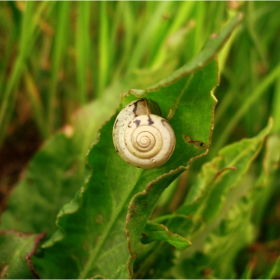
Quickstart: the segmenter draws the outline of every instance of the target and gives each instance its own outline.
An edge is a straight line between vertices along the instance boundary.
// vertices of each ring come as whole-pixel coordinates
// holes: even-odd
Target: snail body
[[[139,99],[141,100],[134,101],[129,104],[120,112],[115,121],[113,129],[113,140],[116,150],[123,159],[128,163],[139,168],[148,169],[157,167],[165,163],[171,156],[174,150],[176,141],[174,132],[168,121],[158,115],[152,114],[149,103],[146,99]]]

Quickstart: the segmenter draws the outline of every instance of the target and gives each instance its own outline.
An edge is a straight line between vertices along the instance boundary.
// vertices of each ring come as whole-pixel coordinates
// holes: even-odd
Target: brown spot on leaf
[[[102,214],[97,214],[95,219],[97,223],[102,224],[104,223],[104,218]]]
[[[148,238],[148,234],[144,233],[143,231],[141,234],[141,239]]]
[[[69,177],[76,173],[76,172],[78,168],[79,162],[77,161],[75,161],[72,165],[66,172],[66,176]]]
[[[204,268],[203,274],[206,276],[212,273],[212,269],[210,268],[206,268],[205,270]]]
[[[90,247],[90,243],[88,238],[85,238],[83,242],[82,246],[84,250],[84,251],[88,251],[89,247]],[[76,259],[77,257],[73,255],[71,257]]]
[[[197,140],[192,140],[190,136],[186,135],[185,134],[184,139],[185,141],[190,144],[194,144],[196,147],[201,148],[207,148],[206,142],[205,144],[203,141]]]

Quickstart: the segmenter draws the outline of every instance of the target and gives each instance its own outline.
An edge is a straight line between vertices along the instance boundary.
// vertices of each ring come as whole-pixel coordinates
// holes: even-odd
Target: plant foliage
[[[229,95],[222,101],[217,116],[220,125],[228,107],[231,115],[224,130],[219,129],[220,139],[213,133],[215,110],[217,99],[214,92],[220,81],[219,59],[223,75],[230,79],[236,79],[235,69],[225,69],[225,62],[235,38],[243,27],[238,27],[242,20],[257,48],[261,61],[267,66],[263,49],[254,30],[250,3],[244,15],[233,10],[230,19],[220,32],[210,35],[203,45],[201,37],[191,34],[193,45],[189,43],[191,56],[183,55],[183,66],[173,61],[177,53],[183,53],[185,39],[192,27],[192,23],[179,29],[185,17],[194,12],[199,16],[196,29],[203,34],[203,18],[206,14],[206,3],[180,3],[181,11],[168,2],[143,4],[126,2],[114,3],[101,2],[95,3],[82,2],[77,5],[78,14],[75,40],[77,84],[81,91],[78,102],[82,107],[59,131],[49,138],[30,161],[27,170],[9,198],[8,205],[1,217],[0,246],[0,274],[2,278],[47,278],[51,279],[82,278],[104,278],[117,279],[140,278],[249,278],[255,277],[272,278],[280,275],[279,254],[273,255],[273,260],[259,267],[253,247],[259,237],[272,242],[277,239],[278,226],[274,225],[261,232],[265,215],[271,216],[267,206],[277,191],[273,188],[279,178],[278,170],[280,141],[277,131],[280,121],[277,109],[273,108],[274,126],[271,118],[257,122],[260,117],[256,116],[256,128],[251,130],[249,119],[240,126],[254,132],[247,138],[225,145],[230,134],[251,105],[264,98],[263,94],[280,73],[280,69],[277,64],[253,91],[251,96],[244,97]],[[0,120],[5,132],[12,116],[8,108],[15,105],[15,90],[20,84],[20,77],[24,76],[24,84],[29,91],[36,121],[42,138],[48,138],[60,122],[57,118],[55,105],[61,68],[67,47],[67,18],[72,8],[70,3],[50,3],[26,4],[24,12],[20,13],[20,22],[11,34],[17,34],[19,26],[25,31],[20,33],[19,53],[2,97]],[[159,105],[163,116],[175,130],[176,146],[170,159],[163,165],[157,168],[145,170],[131,166],[121,159],[114,149],[112,131],[116,115],[130,102],[140,98],[149,98]],[[48,18],[51,13],[57,13],[61,18],[53,23],[57,27],[50,59],[54,71],[49,78],[48,97],[39,97],[32,73],[32,63],[26,67],[25,63],[39,35],[38,26],[42,25],[48,30],[41,17]],[[94,46],[98,51],[100,62],[94,86],[97,99],[88,103],[86,76],[88,67],[92,68],[98,62],[86,60],[90,55],[90,34],[86,33],[90,17],[89,8],[94,6],[102,14],[113,13],[116,25],[111,26],[107,16],[99,17],[98,44]],[[154,10],[152,18],[146,14],[147,27],[141,31],[134,17],[142,6]],[[157,25],[159,20],[168,7],[179,14],[172,22]],[[119,35],[122,19],[125,23],[123,29],[129,34],[121,47],[117,45],[113,49],[111,44]],[[145,52],[147,41],[154,34],[159,34],[151,44],[149,52]],[[235,99],[244,98],[239,108],[229,107]],[[150,69],[143,71],[139,70],[144,57]],[[14,3],[8,4],[14,16],[19,12]],[[140,33],[136,46],[132,48],[134,37]],[[241,89],[244,82],[241,78],[235,87]],[[119,61],[117,54],[119,48],[124,50]],[[112,84],[108,86],[109,72],[112,76]],[[3,74],[0,78],[0,86],[4,85]],[[132,22],[138,33],[133,34]],[[275,94],[272,98],[279,101],[279,97]],[[32,24],[28,28],[28,22],[32,17]],[[10,44],[16,39],[12,35]],[[0,144],[4,139],[4,134],[0,138]],[[267,13],[272,10],[261,10]]]

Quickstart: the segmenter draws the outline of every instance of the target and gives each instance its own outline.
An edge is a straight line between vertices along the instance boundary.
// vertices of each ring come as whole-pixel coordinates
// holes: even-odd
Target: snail
[[[176,141],[174,131],[168,122],[160,116],[161,112],[157,104],[151,100],[144,99],[140,99],[130,103],[118,114],[113,127],[113,140],[115,148],[119,155],[128,163],[139,168],[148,169],[157,167],[163,165],[171,156],[174,150]],[[152,114],[152,110],[156,114]]]

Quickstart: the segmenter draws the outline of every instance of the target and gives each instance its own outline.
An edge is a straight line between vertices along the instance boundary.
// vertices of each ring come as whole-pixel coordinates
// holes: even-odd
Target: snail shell
[[[113,140],[116,150],[123,159],[128,163],[134,166],[145,169],[154,168],[164,164],[171,156],[174,150],[176,141],[174,131],[168,122],[160,116],[151,113],[150,107],[148,101],[145,99],[140,99],[129,104],[120,112],[115,121],[113,129]]]

